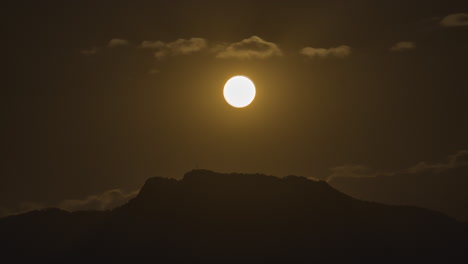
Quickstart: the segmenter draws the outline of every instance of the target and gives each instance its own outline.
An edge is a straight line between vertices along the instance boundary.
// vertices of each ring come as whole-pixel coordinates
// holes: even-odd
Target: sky
[[[198,168],[224,172],[256,172],[279,176],[296,175],[325,180],[344,167],[355,166],[386,172],[402,171],[420,164],[438,164],[468,149],[468,127],[467,116],[468,2],[461,1],[57,1],[16,1],[3,4],[1,17],[3,61],[0,113],[1,126],[0,213],[43,205],[63,204],[76,208],[77,204],[105,200],[100,197],[118,197],[119,201],[131,196],[151,176],[181,178],[185,172]],[[242,109],[233,108],[224,101],[222,90],[226,80],[235,75],[246,75],[256,84],[257,94],[252,104]]]

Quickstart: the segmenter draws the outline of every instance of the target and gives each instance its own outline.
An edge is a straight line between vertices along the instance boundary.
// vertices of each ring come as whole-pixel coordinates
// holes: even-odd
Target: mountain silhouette
[[[186,174],[182,180],[155,177],[147,180],[137,196],[126,204],[109,211],[84,211],[71,213],[58,209],[39,210],[0,219],[0,246],[2,258],[20,261],[47,260],[70,262],[102,263],[148,259],[155,263],[384,263],[439,263],[466,261],[468,246],[468,225],[457,221],[441,213],[421,208],[406,206],[392,206],[358,200],[341,193],[322,181],[314,181],[301,177],[291,176],[280,178],[258,174],[222,174],[204,170],[194,170]]]

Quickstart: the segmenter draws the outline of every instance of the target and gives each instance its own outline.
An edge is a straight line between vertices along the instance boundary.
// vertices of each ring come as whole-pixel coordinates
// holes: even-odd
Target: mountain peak
[[[237,203],[241,204],[247,201],[253,204],[258,203],[275,207],[281,205],[286,206],[284,201],[288,201],[290,207],[296,204],[301,204],[306,200],[313,206],[322,208],[342,204],[338,207],[348,206],[356,200],[334,189],[323,181],[313,181],[304,177],[294,176],[289,176],[282,178],[260,174],[234,173],[219,173],[208,170],[193,170],[186,173],[183,179],[179,180],[169,178],[155,177],[148,179],[145,183],[137,197],[130,201],[128,207],[140,210],[158,210],[167,206],[183,206],[199,204],[226,203],[232,204]]]
[[[249,190],[252,191],[265,191],[269,189],[286,189],[298,191],[302,189],[306,189],[310,191],[322,189],[339,193],[323,181],[313,181],[304,177],[296,176],[289,176],[282,178],[261,174],[235,173],[220,173],[203,169],[199,169],[188,171],[180,181],[172,178],[154,177],[147,179],[138,196],[146,196],[151,193],[160,194],[171,192],[183,192],[187,191],[194,192],[202,191],[207,193],[216,192],[220,190],[244,193]]]

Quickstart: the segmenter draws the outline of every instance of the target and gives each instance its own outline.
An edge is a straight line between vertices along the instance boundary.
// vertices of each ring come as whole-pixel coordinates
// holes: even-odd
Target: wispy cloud
[[[465,166],[468,166],[468,150],[461,150],[455,154],[448,156],[447,160],[443,162],[435,163],[432,164],[424,162],[420,162],[417,164],[407,169],[406,172],[411,173],[417,173],[430,171],[436,173],[451,169],[457,168]]]
[[[35,210],[43,209],[47,207],[44,203],[30,202],[21,202],[16,208],[12,209],[10,208],[0,207],[0,217],[4,217],[9,215],[13,215],[25,213],[30,211]]]
[[[55,204],[50,204],[27,202],[22,203],[16,208],[12,209],[0,207],[0,217],[24,213],[34,210],[39,210],[51,207],[55,207],[69,211],[94,210],[110,210],[124,204],[138,194],[139,190],[126,192],[119,189],[112,189],[99,194],[91,195],[82,199],[65,200]]]
[[[125,192],[119,189],[113,189],[100,194],[94,195],[89,196],[83,199],[71,200],[65,200],[59,203],[58,207],[68,211],[91,210],[107,210],[112,209],[123,204],[137,195],[139,191]]]
[[[125,39],[119,39],[115,38],[117,39],[111,39],[108,44],[109,47],[113,47],[129,45],[129,41]]]
[[[166,44],[164,42],[160,41],[143,41],[140,46],[140,48],[155,49],[159,49],[165,47]]]
[[[397,43],[396,43],[389,49],[392,51],[405,51],[415,49],[416,45],[414,42],[408,41],[402,41]]]
[[[321,48],[305,47],[298,52],[302,55],[312,58],[319,57],[319,58],[334,57],[343,58],[350,55],[351,53],[351,47],[346,45],[340,45],[342,46],[327,48]]]
[[[95,46],[88,49],[85,49],[81,50],[81,54],[85,55],[86,56],[90,56],[94,55],[98,52],[98,48]]]
[[[186,55],[201,51],[207,47],[207,41],[202,38],[191,38],[189,39],[178,39],[172,42],[152,41],[143,41],[140,46],[142,48],[150,49],[154,49],[157,51],[153,54],[156,58],[161,59],[167,56]]]
[[[237,42],[231,43],[219,43],[209,44],[207,39],[195,37],[184,39],[182,38],[169,42],[158,40],[154,41],[148,40],[143,41],[137,47],[141,49],[145,49],[153,51],[154,57],[160,60],[170,56],[174,56],[187,55],[207,50],[207,54],[213,55],[219,59],[265,59],[273,57],[280,57],[284,55],[278,44],[265,40],[255,35]],[[310,58],[317,57],[321,58],[330,57],[335,57],[342,58],[351,55],[351,47],[346,45],[342,45],[337,47],[323,48],[304,47],[299,53]],[[111,48],[121,46],[130,45],[129,40],[115,38],[108,42],[107,47]],[[88,56],[96,54],[99,50],[98,46],[82,50],[81,53]],[[158,72],[157,70],[148,72],[152,75]]]
[[[440,21],[440,25],[447,27],[467,26],[468,26],[468,13],[457,13],[455,14],[451,14],[446,16]]]
[[[362,178],[371,177],[386,176],[390,176],[398,174],[416,174],[428,172],[433,173],[439,173],[445,171],[462,167],[468,166],[468,150],[462,150],[452,155],[449,155],[446,160],[442,162],[434,163],[420,162],[406,169],[400,171],[386,172],[377,172],[367,167],[360,165],[345,165],[336,167],[331,169],[331,174],[328,176],[327,181],[330,181],[335,178]]]
[[[220,45],[214,48],[215,53],[217,58],[224,59],[232,58],[243,59],[249,59],[254,58],[263,59],[275,56],[282,56],[282,52],[279,47],[275,43],[266,41],[257,36],[254,36],[235,43],[224,45]]]

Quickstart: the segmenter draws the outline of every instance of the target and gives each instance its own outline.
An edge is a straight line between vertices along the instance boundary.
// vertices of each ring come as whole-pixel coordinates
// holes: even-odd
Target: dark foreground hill
[[[201,170],[188,172],[182,180],[159,178],[148,179],[137,197],[120,207],[107,212],[77,212],[71,213],[57,209],[42,210],[0,219],[0,258],[19,262],[46,259],[65,262],[104,263],[124,261],[133,263],[141,259],[149,260],[154,263],[391,263],[435,263],[466,262],[468,254],[468,229],[466,225],[437,212],[415,207],[390,206],[356,200],[337,191],[324,182],[316,182],[300,177],[279,178],[261,175],[233,174],[222,174]]]

